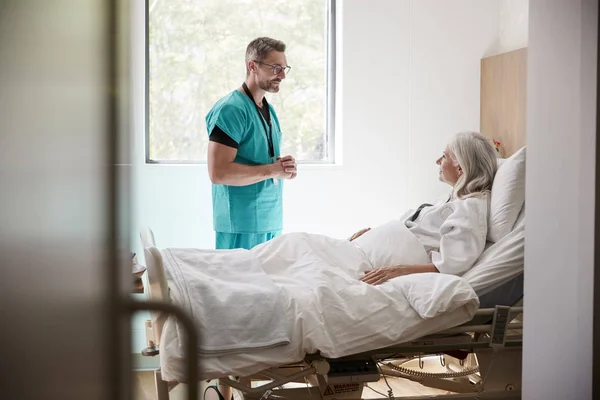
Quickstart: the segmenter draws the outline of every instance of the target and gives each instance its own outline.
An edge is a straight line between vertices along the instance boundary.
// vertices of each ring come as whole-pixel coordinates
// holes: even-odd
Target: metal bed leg
[[[169,400],[169,389],[168,382],[162,380],[162,377],[160,369],[154,370],[155,386],[158,400]]]
[[[500,351],[493,349],[485,349],[477,350],[476,353],[480,368],[480,373],[484,391],[521,391],[522,367],[522,349],[518,348],[513,349],[509,348],[505,348]]]

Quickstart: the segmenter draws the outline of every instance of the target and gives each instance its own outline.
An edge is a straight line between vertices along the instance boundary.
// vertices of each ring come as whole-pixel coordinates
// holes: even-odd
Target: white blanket
[[[200,326],[202,342],[213,343],[212,335],[218,335],[224,350],[229,351],[236,345],[240,348],[258,347],[274,340],[273,332],[288,332],[289,345],[216,357],[202,357],[203,378],[209,379],[227,374],[245,375],[257,372],[266,367],[300,361],[305,354],[320,351],[323,356],[336,358],[388,346],[429,334],[470,320],[478,306],[478,298],[469,285],[459,277],[441,274],[415,274],[393,279],[380,286],[371,286],[358,280],[373,265],[367,254],[375,254],[367,247],[377,243],[376,235],[390,235],[390,226],[371,231],[369,240],[362,240],[363,250],[353,242],[335,239],[320,235],[301,233],[286,234],[256,247],[250,251],[241,250],[225,252],[173,249],[166,251],[165,266],[172,277],[170,285],[174,302],[194,311],[195,322]],[[257,324],[250,324],[252,331],[244,340],[254,336],[256,341],[237,343],[241,332],[226,332],[215,324],[203,324],[196,309],[202,307],[206,308],[205,317],[214,309],[222,310],[222,323],[229,327],[237,323],[227,321],[226,315],[244,315],[244,321],[265,318],[264,310],[251,304],[242,304],[238,298],[225,296],[223,302],[216,306],[207,304],[196,295],[189,295],[203,286],[199,281],[204,274],[198,271],[208,258],[219,271],[219,276],[240,274],[240,260],[254,269],[259,264],[263,272],[255,271],[268,289],[284,306],[284,317],[271,319],[263,329]],[[182,378],[183,370],[179,364],[183,357],[182,342],[172,328],[178,324],[171,320],[165,327],[161,344],[161,365],[164,377],[169,380]],[[414,236],[405,228],[395,225],[392,230],[398,241],[388,239],[379,243],[393,254],[394,262],[427,258],[422,247],[396,244],[415,242]],[[229,291],[227,280],[216,279],[211,281],[214,291]],[[451,312],[455,317],[436,322],[436,316]],[[275,312],[279,312],[273,303],[266,303]]]
[[[255,349],[261,349],[289,344],[291,339],[291,323],[287,317],[285,307],[288,301],[285,291],[275,285],[261,267],[260,261],[251,253],[245,250],[224,251],[189,249],[165,249],[162,255],[168,260],[169,272],[173,280],[171,285],[176,287],[174,301],[193,318],[200,334],[198,353],[219,355],[237,353]]]

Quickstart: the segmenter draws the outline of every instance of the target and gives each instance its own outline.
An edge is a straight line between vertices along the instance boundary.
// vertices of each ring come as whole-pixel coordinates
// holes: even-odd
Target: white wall
[[[529,0],[497,0],[498,14],[498,34],[496,39],[486,50],[484,56],[487,57],[527,47],[528,43],[529,9]]]
[[[502,53],[522,48],[527,47],[528,43],[529,11],[529,0],[499,0],[499,36],[497,53]]]
[[[527,133],[528,137],[526,242],[525,273],[525,314],[523,373],[523,399],[592,399],[592,389],[594,209],[595,173],[597,18],[598,0],[531,0],[529,8],[528,92]]]
[[[300,166],[297,180],[286,182],[284,194],[284,222],[286,231],[308,231],[345,238],[362,227],[377,225],[425,201],[432,201],[449,189],[437,181],[438,167],[434,164],[450,135],[461,130],[479,130],[480,58],[498,40],[499,0],[343,0],[339,6],[340,30],[340,63],[341,114],[339,118],[343,164],[334,166]],[[134,39],[137,45],[134,61],[135,146],[134,251],[140,251],[138,228],[150,225],[160,247],[176,246],[215,247],[212,227],[211,188],[205,165],[144,165],[143,94],[144,85],[143,42],[143,10],[136,5]]]

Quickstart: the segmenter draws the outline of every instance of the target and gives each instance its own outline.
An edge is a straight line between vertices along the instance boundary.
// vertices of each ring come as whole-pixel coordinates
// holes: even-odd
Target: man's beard
[[[275,87],[271,84],[274,82],[281,82],[281,80],[277,79],[273,80],[269,80],[261,81],[259,83],[260,90],[261,89],[267,92],[273,93],[278,91],[278,87]]]

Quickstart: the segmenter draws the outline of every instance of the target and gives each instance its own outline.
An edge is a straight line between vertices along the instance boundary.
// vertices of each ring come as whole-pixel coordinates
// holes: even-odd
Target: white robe
[[[410,221],[408,216],[405,220],[405,224],[422,245],[433,263],[440,272],[455,275],[461,275],[472,267],[485,248],[488,226],[489,204],[489,195],[479,197],[472,197],[464,199],[454,199],[447,202],[440,202],[432,206],[423,208],[421,212],[415,221]]]

